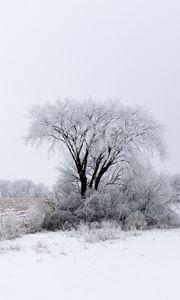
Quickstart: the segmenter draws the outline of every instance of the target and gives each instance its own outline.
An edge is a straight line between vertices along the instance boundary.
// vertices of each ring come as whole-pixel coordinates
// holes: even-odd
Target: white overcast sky
[[[26,133],[28,122],[25,117],[28,107],[32,104],[67,96],[78,98],[86,98],[90,96],[102,99],[113,97],[120,98],[124,104],[143,105],[158,119],[165,123],[168,129],[167,141],[169,146],[170,159],[163,167],[171,172],[180,172],[180,4],[179,0],[54,0],[0,0],[0,142],[0,179],[30,178],[36,182],[42,181],[52,184],[56,174],[54,170],[58,158],[48,159],[46,148],[37,150],[25,145],[22,138]]]

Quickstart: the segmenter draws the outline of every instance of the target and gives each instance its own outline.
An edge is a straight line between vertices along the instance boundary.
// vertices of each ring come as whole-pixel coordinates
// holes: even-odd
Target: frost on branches
[[[142,161],[147,154],[151,154],[156,153],[162,157],[165,155],[162,127],[158,122],[154,120],[141,108],[132,108],[122,105],[117,101],[111,101],[100,103],[90,100],[82,102],[78,102],[68,99],[36,106],[34,106],[30,112],[31,124],[26,139],[34,144],[39,145],[46,141],[53,150],[56,147],[61,148],[70,158],[70,166],[68,174],[73,182],[80,191],[82,197],[85,197],[88,188],[98,191],[102,185],[113,185],[121,182],[121,177],[133,170],[135,161],[139,160],[140,156]]]

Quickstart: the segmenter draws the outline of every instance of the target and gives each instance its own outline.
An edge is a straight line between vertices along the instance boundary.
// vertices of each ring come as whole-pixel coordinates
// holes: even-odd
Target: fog
[[[26,117],[28,108],[33,104],[50,101],[67,96],[77,99],[92,97],[97,99],[118,98],[125,104],[145,106],[153,116],[163,122],[167,128],[167,141],[169,152],[169,160],[158,167],[171,172],[180,172],[180,143],[179,139],[180,119],[179,111],[180,105],[180,6],[179,0],[153,0],[149,1],[131,0],[121,1],[107,0],[65,0],[33,0],[29,1],[21,0],[0,1],[0,137],[1,141],[0,152],[0,179],[6,179],[27,178],[36,181],[43,181],[48,184],[52,184],[56,176],[55,167],[58,163],[59,158],[57,154],[48,158],[47,147],[36,149],[25,145],[22,138],[26,133],[29,122]]]

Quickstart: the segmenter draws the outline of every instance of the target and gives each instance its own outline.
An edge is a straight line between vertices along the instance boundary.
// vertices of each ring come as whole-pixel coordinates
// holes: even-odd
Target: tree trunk
[[[81,195],[84,199],[85,198],[87,187],[87,180],[86,176],[82,176],[80,177],[81,187]]]
[[[95,181],[95,189],[97,192],[99,184],[102,176],[100,177],[99,175]]]
[[[95,183],[95,187],[94,185],[96,192],[98,190],[99,184],[103,176],[109,168],[111,166],[112,162],[111,160],[110,163],[109,161],[105,167],[102,167],[102,168],[98,174],[98,176],[96,178]]]

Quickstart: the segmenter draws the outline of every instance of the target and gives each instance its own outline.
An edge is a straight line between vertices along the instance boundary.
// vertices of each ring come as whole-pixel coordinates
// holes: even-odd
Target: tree
[[[84,198],[88,187],[93,189],[98,190],[103,178],[108,174],[113,177],[110,180],[114,183],[119,180],[122,173],[129,168],[133,168],[133,162],[139,154],[156,153],[162,156],[165,154],[162,130],[162,126],[158,122],[154,120],[141,108],[132,108],[124,106],[117,101],[109,101],[101,103],[90,100],[82,102],[77,102],[66,98],[65,100],[33,106],[30,112],[31,124],[26,139],[36,145],[40,145],[44,141],[48,142],[51,148],[60,147],[69,154],[76,172],[76,176],[79,181],[81,194]]]

